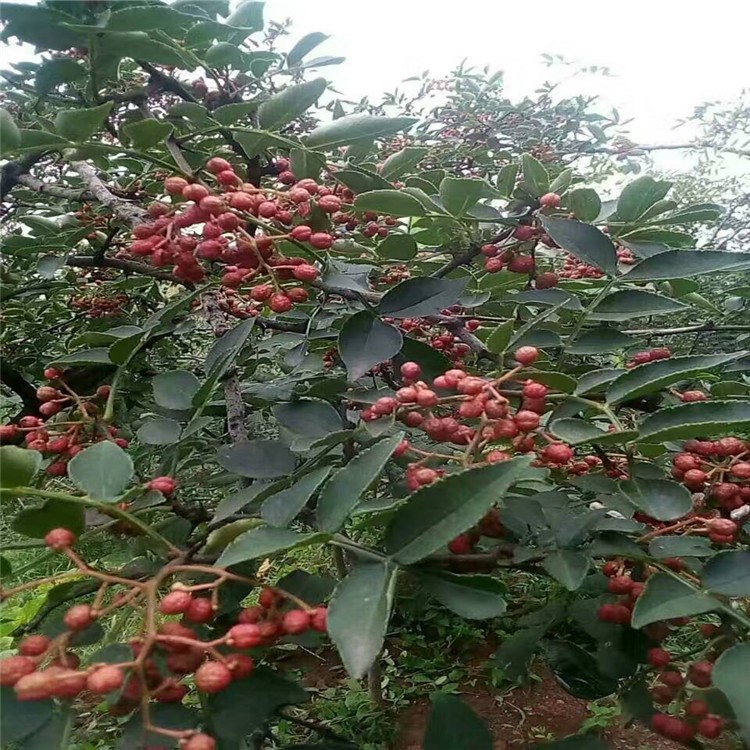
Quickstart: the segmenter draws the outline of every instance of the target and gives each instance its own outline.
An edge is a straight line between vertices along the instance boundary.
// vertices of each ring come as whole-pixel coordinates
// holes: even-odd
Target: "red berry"
[[[573,458],[574,452],[570,446],[561,443],[547,446],[542,453],[542,457],[546,462],[554,464],[565,464]]]
[[[662,667],[671,662],[671,654],[663,648],[654,648],[649,650],[647,655],[648,661],[652,666],[658,667]]]
[[[502,271],[504,267],[504,260],[499,257],[493,257],[487,259],[484,266],[485,270],[489,273],[496,273]]]
[[[321,606],[311,611],[310,624],[313,629],[320,632],[327,632],[327,614],[328,610],[326,606]]]
[[[319,272],[316,267],[308,264],[302,264],[294,268],[292,272],[295,279],[302,281],[312,281],[318,278]]]
[[[740,462],[733,465],[730,469],[730,473],[734,476],[741,479],[750,479],[750,462]]]
[[[438,401],[437,393],[429,389],[421,389],[417,391],[416,398],[416,402],[423,407],[431,407],[437,405]]]
[[[400,371],[402,377],[412,380],[416,380],[421,374],[421,367],[418,363],[411,361],[401,364]]]
[[[698,469],[691,469],[686,471],[683,480],[686,485],[691,486],[700,486],[704,484],[707,478],[707,474],[703,471]]]
[[[188,185],[188,181],[183,178],[174,176],[167,178],[164,182],[164,187],[166,192],[175,195],[182,194],[184,190]]]
[[[259,606],[253,606],[255,607],[244,608],[239,614],[237,618],[238,623],[253,624],[260,622],[265,616],[265,610]]]
[[[474,538],[469,533],[465,533],[459,535],[449,542],[448,547],[449,550],[452,554],[461,555],[467,554],[471,552],[474,546]]]
[[[705,701],[696,699],[695,700],[691,700],[686,703],[685,708],[686,714],[693,717],[703,717],[707,715],[709,711],[709,706]]]
[[[210,194],[210,191],[205,186],[195,183],[187,184],[182,190],[182,196],[187,200],[193,201],[197,203]]]
[[[514,232],[514,237],[520,241],[524,242],[529,240],[533,238],[536,234],[536,230],[533,226],[527,225],[519,225]]]
[[[16,438],[18,434],[18,427],[13,424],[9,424],[0,426],[0,441],[8,441],[12,440]]]
[[[216,741],[210,736],[203,733],[193,735],[181,745],[180,750],[216,750]]]
[[[619,575],[609,579],[607,586],[607,590],[611,593],[622,595],[629,593],[633,585],[632,579],[628,576],[623,575]]]
[[[508,264],[508,270],[515,273],[529,274],[533,272],[535,266],[534,257],[523,255],[518,255],[513,257]]]
[[[168,615],[182,614],[186,612],[191,603],[193,598],[190,592],[177,590],[169,593],[162,599],[159,605],[159,611]]]
[[[540,352],[536,347],[530,346],[524,346],[515,351],[514,359],[520,364],[526,366],[532,364],[538,359]]]
[[[691,682],[698,687],[709,687],[711,684],[711,679],[713,667],[712,663],[707,661],[700,661],[691,665],[688,671],[688,677]]]
[[[651,690],[652,697],[655,703],[664,705],[671,703],[676,693],[669,687],[665,685],[656,685]]]
[[[309,226],[305,225],[298,225],[291,230],[290,235],[292,238],[298,241],[305,242],[309,240],[312,234],[312,230]]]
[[[211,157],[206,164],[206,169],[214,174],[218,174],[224,171],[233,169],[231,164],[227,160],[220,157]]]
[[[711,739],[719,737],[723,730],[724,723],[722,719],[718,717],[707,717],[698,722],[696,729],[697,733],[704,737]]]
[[[259,597],[259,602],[260,606],[266,609],[270,609],[277,605],[281,597],[275,589],[266,587],[261,590]]]
[[[559,278],[557,274],[553,272],[543,272],[536,277],[535,282],[535,287],[538,289],[547,289],[556,287],[559,282]]]
[[[225,170],[217,174],[216,177],[217,181],[222,185],[236,185],[239,181],[239,179],[232,169],[228,169],[230,170]]]
[[[45,535],[44,539],[47,546],[56,551],[61,551],[72,546],[76,541],[76,535],[70,530],[63,528],[57,528],[51,530]]]
[[[161,492],[163,495],[168,496],[173,494],[178,486],[176,480],[171,477],[166,476],[162,476],[153,479],[148,483],[147,487],[149,490]]]
[[[198,690],[205,693],[216,693],[226,688],[232,680],[232,672],[227,666],[220,662],[216,661],[210,661],[201,665],[197,670],[195,674],[195,685]]]
[[[523,432],[528,432],[535,429],[539,426],[540,419],[538,414],[529,410],[521,410],[515,414],[514,421],[518,428]]]
[[[87,689],[94,693],[103,695],[119,689],[124,684],[124,676],[122,670],[114,666],[103,666],[96,669],[88,675],[86,682]]]
[[[672,670],[663,672],[659,676],[659,680],[664,684],[670,687],[677,688],[681,687],[684,683],[684,677],[680,672]]]
[[[542,207],[549,208],[558,208],[561,202],[561,198],[558,194],[550,192],[545,194],[540,197],[539,202]]]
[[[547,396],[548,389],[545,385],[532,381],[528,381],[523,385],[522,394],[525,398],[534,399],[541,399]]]
[[[333,243],[333,238],[329,233],[319,232],[311,235],[308,241],[315,249],[327,249],[331,247]]]
[[[202,597],[192,599],[185,613],[185,618],[188,622],[197,623],[205,623],[212,620],[215,613],[210,599]]]
[[[275,293],[269,298],[268,305],[273,312],[280,313],[289,311],[294,306],[292,301],[285,293]]]
[[[23,677],[32,673],[37,669],[34,661],[26,656],[18,655],[0,659],[0,685],[5,686],[10,686],[14,685]]]
[[[19,701],[34,700],[42,700],[50,697],[52,693],[53,683],[51,676],[42,672],[32,672],[21,677],[16,681],[14,690]]]
[[[228,632],[229,642],[234,648],[241,649],[253,648],[261,644],[263,639],[261,629],[258,624],[242,623],[232,627]]]
[[[58,368],[52,367],[45,368],[43,375],[45,379],[54,380],[58,379],[62,376],[62,372]]]
[[[87,604],[79,604],[72,607],[67,611],[63,619],[66,626],[71,630],[77,631],[86,629],[94,622],[95,618],[91,606]]]
[[[245,654],[234,653],[227,656],[226,663],[232,674],[232,679],[241,679],[246,677],[254,671],[255,667],[255,663],[253,659]]]
[[[299,634],[307,630],[310,626],[310,613],[300,609],[295,609],[287,612],[283,615],[282,622],[282,629],[288,634]]]
[[[38,400],[44,402],[52,401],[52,400],[60,398],[62,394],[55,388],[50,386],[40,386],[36,391],[36,395]]]
[[[45,653],[48,649],[51,642],[50,639],[43,635],[31,635],[24,639],[19,645],[18,650],[21,655],[30,657],[39,656]]]

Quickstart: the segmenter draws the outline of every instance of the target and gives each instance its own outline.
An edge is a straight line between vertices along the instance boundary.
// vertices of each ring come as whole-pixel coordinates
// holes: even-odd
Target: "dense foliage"
[[[3,744],[21,750],[65,748],[104,716],[119,722],[122,748],[240,749],[281,746],[272,728],[281,715],[303,717],[308,694],[277,662],[291,643],[317,650],[333,642],[349,675],[380,689],[377,666],[392,616],[426,597],[468,620],[509,619],[516,632],[501,643],[492,663],[512,683],[542,651],[567,689],[586,698],[620,695],[626,715],[687,746],[750,741],[750,526],[750,388],[746,305],[750,259],[739,242],[746,201],[724,211],[697,178],[675,190],[669,180],[632,175],[647,153],[618,135],[618,116],[598,114],[590,98],[557,98],[553,86],[519,103],[505,98],[501,76],[463,68],[447,79],[420,78],[413,95],[398,91],[377,104],[333,99],[327,79],[307,74],[341,61],[311,55],[325,37],[312,32],[281,53],[286,27],[263,24],[263,3],[216,0],[47,2],[34,5],[3,4],[4,38],[34,44],[41,55],[6,72],[0,123],[3,213],[3,412],[0,484],[10,548],[39,548],[37,560],[15,569],[12,550],[2,560],[4,606],[40,590],[42,605],[16,628],[14,649],[1,661]],[[458,698],[438,694],[423,745],[428,750],[491,749],[489,731]],[[512,571],[550,577],[564,594],[532,614],[507,598]],[[339,581],[308,570],[274,572],[302,549],[332,555]],[[307,722],[321,740],[305,748],[355,747],[317,722]],[[724,127],[705,136],[712,147],[745,156]],[[48,577],[33,576],[54,553],[66,563]],[[621,185],[606,197],[601,183]]]

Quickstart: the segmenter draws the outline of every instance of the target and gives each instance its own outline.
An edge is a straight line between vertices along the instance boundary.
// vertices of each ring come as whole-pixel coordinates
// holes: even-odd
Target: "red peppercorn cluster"
[[[240,610],[233,622],[222,634],[207,636],[193,627],[212,624],[218,607],[219,590],[224,581],[242,578],[222,569],[184,564],[169,566],[150,581],[117,581],[86,564],[72,549],[77,539],[71,531],[60,527],[47,533],[44,541],[51,549],[67,556],[80,570],[82,575],[101,582],[93,603],[73,604],[62,617],[66,630],[55,638],[32,634],[19,642],[17,654],[0,660],[0,685],[13,688],[19,701],[54,699],[71,700],[84,693],[110,698],[109,712],[117,716],[128,715],[148,701],[179,704],[190,693],[190,681],[199,693],[214,694],[226,689],[233,681],[247,677],[255,668],[255,659],[246,651],[272,645],[283,637],[299,635],[308,630],[327,632],[327,607],[312,607],[278,588],[262,587],[257,605]],[[70,650],[70,637],[127,606],[132,606],[144,616],[142,633],[130,641],[132,657],[117,663],[96,663],[82,667],[79,655]],[[215,748],[215,740],[209,735],[190,729],[180,731],[169,727],[163,734],[179,739],[183,748]],[[156,588],[171,574],[182,577],[205,576],[208,572],[215,577],[212,583],[189,584],[179,580],[155,603]],[[176,486],[170,477],[157,477],[148,487],[170,494]],[[113,585],[125,588],[104,604],[104,591]],[[180,616],[182,620],[164,619],[159,623],[159,616]],[[5,590],[3,599],[15,592]],[[159,734],[159,727],[148,727]]]
[[[671,358],[672,354],[671,350],[666,347],[659,347],[653,349],[634,353],[626,364],[627,369],[643,364],[654,361]]]
[[[124,308],[127,304],[129,300],[128,296],[122,293],[106,294],[97,288],[93,293],[73,296],[70,301],[71,306],[75,309],[81,311],[85,311],[88,316],[92,318],[109,317],[115,317],[123,314]]]

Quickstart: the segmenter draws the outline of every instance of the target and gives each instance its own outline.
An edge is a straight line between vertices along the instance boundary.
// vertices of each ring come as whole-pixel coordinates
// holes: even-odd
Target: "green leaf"
[[[30,450],[13,445],[5,445],[0,447],[0,488],[29,486],[33,478],[41,465],[42,457],[38,451]]]
[[[618,219],[624,222],[635,222],[653,205],[664,198],[672,186],[672,182],[664,181],[658,181],[648,176],[642,176],[627,185],[623,190],[618,200],[616,212]]]
[[[0,148],[3,153],[14,151],[20,147],[21,143],[21,133],[13,118],[6,109],[0,108]]]
[[[232,103],[221,106],[212,112],[212,117],[218,122],[224,125],[231,125],[239,120],[244,118],[258,110],[258,103],[254,101],[244,102]]]
[[[126,57],[136,60],[142,60],[156,64],[177,66],[181,68],[193,69],[194,65],[188,64],[189,58],[185,58],[177,48],[153,39],[151,34],[147,32],[107,32],[100,40],[102,55],[109,59]]]
[[[233,680],[227,688],[210,696],[208,702],[213,732],[221,742],[223,747],[241,747],[246,737],[265,727],[267,721],[279,711],[283,706],[303,703],[309,700],[309,695],[301,686],[264,666],[260,666],[247,677],[239,680]],[[138,715],[139,725],[141,721]]]
[[[378,138],[386,138],[408,128],[417,121],[417,118],[405,117],[383,117],[366,114],[356,114],[337,119],[319,126],[312,131],[306,138],[307,147],[315,149],[330,149]]]
[[[463,216],[483,197],[487,196],[490,187],[484,180],[473,178],[461,178],[446,176],[441,182],[439,188],[440,199],[447,211],[454,216]]]
[[[638,435],[633,431],[611,432],[591,423],[577,418],[560,418],[551,422],[550,427],[552,434],[573,446],[585,444],[607,445],[624,443]]]
[[[107,29],[126,32],[131,31],[151,31],[160,29],[168,33],[177,32],[196,19],[168,7],[155,5],[126,8],[112,12],[107,20]]]
[[[582,552],[570,549],[560,549],[546,556],[541,564],[547,572],[567,589],[571,591],[578,590],[586,576],[590,566],[590,558]]]
[[[547,217],[541,217],[542,225],[549,236],[562,248],[581,260],[600,269],[610,275],[617,274],[618,264],[615,247],[609,237],[592,225],[568,219],[559,219]]]
[[[567,168],[562,170],[554,180],[550,183],[549,191],[563,196],[570,186],[572,181],[573,173],[573,169]]]
[[[393,190],[391,183],[384,179],[378,174],[360,167],[352,167],[349,169],[344,169],[334,172],[332,176],[351,190],[356,194],[377,190]]]
[[[342,419],[337,410],[328,402],[317,399],[309,399],[305,398],[279,404],[273,408],[273,415],[279,424],[296,435],[312,438],[320,438],[343,429]]]
[[[705,537],[689,536],[663,536],[652,539],[649,545],[649,555],[658,559],[664,559],[674,557],[709,557],[715,552],[709,539]]]
[[[648,281],[678,279],[723,272],[735,272],[750,269],[750,260],[745,253],[722,251],[700,250],[669,250],[644,259],[630,269],[624,278],[628,281]]]
[[[552,621],[541,626],[518,630],[503,641],[493,657],[493,662],[496,667],[502,670],[505,680],[516,681],[528,678],[529,667],[534,656],[541,644],[541,640]]]
[[[297,148],[290,151],[290,169],[297,179],[319,179],[321,172],[325,169],[326,165],[325,155],[320,152],[313,151]]]
[[[712,673],[712,681],[714,686],[722,691],[730,705],[745,741],[750,743],[750,701],[748,701],[748,675],[750,675],[750,643],[745,642],[735,645],[725,651],[716,661]]]
[[[469,283],[469,278],[445,279],[426,277],[419,277],[405,280],[386,292],[379,304],[378,310],[381,315],[389,317],[400,318],[423,317],[438,314],[444,309],[456,303],[464,292]]]
[[[63,137],[70,140],[80,142],[85,141],[100,129],[113,107],[113,102],[107,102],[96,107],[66,110],[59,110],[55,118],[55,129]]]
[[[589,318],[595,320],[624,321],[632,318],[668,314],[688,309],[688,305],[665,296],[640,290],[628,289],[611,293],[600,302],[590,313]]]
[[[521,156],[521,166],[523,177],[523,181],[527,192],[533,197],[538,198],[549,191],[549,176],[546,169],[542,163],[528,153]]]
[[[450,360],[440,351],[433,348],[428,344],[413,338],[405,337],[400,353],[394,359],[394,367],[400,367],[405,361],[413,361],[418,363],[422,370],[422,378],[433,379],[443,373],[452,366]]]
[[[102,500],[113,500],[119,497],[133,478],[134,472],[133,462],[128,454],[113,442],[107,440],[86,448],[68,463],[68,476],[78,489],[84,492],[92,498]]]
[[[707,401],[687,403],[673,407],[661,409],[645,418],[639,426],[639,433],[642,440],[662,442],[676,440],[684,440],[696,437],[703,439],[730,434],[734,431],[746,429],[750,424],[750,403],[739,401]]]
[[[696,223],[697,222],[715,222],[723,215],[724,209],[719,205],[708,203],[701,203],[687,206],[668,215],[653,220],[652,223],[663,225]]]
[[[620,485],[620,492],[636,507],[650,517],[660,521],[670,521],[685,517],[692,509],[691,493],[685,486],[666,479],[649,479],[647,480],[625,480]]]
[[[614,693],[617,688],[617,680],[602,674],[594,654],[580,646],[563,641],[553,641],[545,644],[545,651],[549,665],[557,679],[568,693],[577,698],[591,700],[605,697]]]
[[[318,32],[313,32],[306,35],[296,43],[288,53],[286,58],[287,66],[291,68],[297,67],[302,61],[305,56],[315,48],[328,39],[328,35]]]
[[[707,371],[718,367],[745,356],[747,352],[736,352],[726,354],[682,356],[647,363],[634,367],[618,377],[607,389],[607,402],[614,404],[660,390],[679,381],[689,380]]]
[[[280,92],[272,96],[261,104],[258,111],[259,124],[262,129],[276,130],[296,119],[310,108],[319,98],[328,86],[325,78],[317,78],[310,81],[286,87]]]
[[[85,67],[80,63],[68,58],[58,58],[45,61],[37,71],[35,79],[35,88],[40,95],[46,94],[52,91],[58,86],[63,83],[70,83],[84,78],[87,74]]]
[[[254,327],[254,317],[241,322],[229,331],[223,334],[213,345],[206,356],[204,370],[213,378],[220,378],[239,355]]]
[[[46,501],[41,508],[32,508],[20,511],[11,524],[11,528],[17,533],[27,537],[41,539],[51,530],[57,528],[66,528],[79,536],[84,530],[85,526],[84,506],[76,503],[54,499]]]
[[[393,559],[402,564],[411,564],[426,557],[478,522],[487,512],[528,469],[530,462],[529,457],[519,457],[509,461],[455,473],[422,488],[412,495],[404,505],[396,511],[386,531],[385,545]]]
[[[362,311],[350,317],[344,324],[338,337],[338,351],[347,369],[349,382],[353,382],[359,379],[374,366],[390,359],[400,351],[403,341],[402,333],[394,327],[385,323],[368,311]]]
[[[55,149],[69,145],[69,141],[63,138],[58,135],[41,130],[27,129],[21,129],[21,149],[25,151],[45,150],[50,148]]]
[[[315,532],[302,534],[283,528],[266,526],[250,530],[242,534],[229,544],[220,557],[216,564],[221,567],[229,567],[246,561],[269,556],[278,552],[321,543],[329,538],[328,534]]]
[[[258,479],[269,479],[289,475],[294,470],[296,461],[294,456],[286,445],[277,440],[253,440],[223,446],[218,449],[217,460],[222,467],[231,473],[246,477]]]
[[[419,585],[447,608],[462,617],[469,619],[485,619],[502,616],[506,612],[507,604],[502,595],[507,592],[505,585],[498,579],[488,575],[459,575],[447,572],[419,572]]]
[[[174,127],[172,124],[154,119],[145,119],[140,121],[124,125],[123,130],[125,134],[131,141],[133,148],[138,149],[147,149],[164,141],[172,132]]]
[[[154,398],[157,404],[163,408],[178,411],[191,410],[193,397],[200,387],[200,382],[197,377],[190,372],[183,370],[175,370],[156,375],[152,380]]]
[[[317,527],[324,531],[334,532],[341,528],[349,515],[359,502],[365,491],[378,479],[395,449],[403,437],[403,433],[399,432],[380,441],[359,453],[347,464],[336,472],[323,488],[317,507]]]
[[[489,335],[485,341],[485,345],[489,351],[495,354],[503,354],[509,345],[514,330],[515,320],[509,319],[503,323],[499,324]]]
[[[593,370],[580,377],[575,392],[576,395],[583,395],[593,392],[603,392],[603,386],[611,382],[626,370],[619,368],[602,368],[604,369]]]
[[[415,240],[411,235],[391,233],[376,247],[376,252],[382,257],[391,260],[411,260],[417,253],[417,244]]]
[[[421,202],[405,191],[390,189],[375,190],[357,195],[354,202],[354,206],[357,211],[372,211],[397,217],[420,216],[425,216],[427,212]]]
[[[423,750],[490,750],[494,747],[492,735],[486,723],[467,705],[458,697],[450,694],[436,693],[431,696],[433,705],[426,728],[423,745]]]
[[[639,629],[650,623],[709,612],[719,606],[719,602],[714,598],[695,589],[680,579],[664,573],[655,573],[648,578],[643,592],[636,602],[632,617],[632,627]]]
[[[601,210],[601,201],[596,191],[590,188],[579,188],[571,191],[566,195],[564,203],[566,208],[575,214],[576,219],[583,222],[592,222],[596,220]]]
[[[364,676],[381,651],[392,607],[396,580],[397,567],[386,560],[376,563],[358,563],[336,588],[328,608],[328,634],[338,650],[347,671],[352,677],[359,678]]]
[[[11,745],[21,742],[24,738],[37,732],[53,717],[55,710],[55,703],[50,699],[35,701],[19,701],[13,688],[8,686],[2,686],[0,690],[0,699],[3,709],[0,713],[0,733],[4,745]]]
[[[568,351],[575,354],[597,354],[606,353],[630,347],[637,343],[636,339],[613,328],[603,327],[586,330],[568,347]]]
[[[305,476],[290,487],[270,496],[264,501],[260,511],[261,516],[269,525],[282,527],[288,525],[308,503],[329,475],[332,469],[329,465],[316,470]]]
[[[517,164],[512,163],[504,166],[499,171],[495,186],[500,195],[507,197],[511,196],[514,188],[519,167]]]
[[[254,0],[245,0],[240,3],[229,17],[224,21],[227,25],[249,31],[258,31],[262,29],[264,25],[263,16],[264,2],[257,2]]]
[[[732,597],[745,597],[750,596],[750,550],[732,550],[719,553],[710,559],[705,565],[701,573],[703,586],[713,592]]]
[[[385,178],[392,181],[397,179],[416,168],[419,163],[424,157],[428,153],[429,149],[424,147],[417,147],[409,146],[389,156],[383,163],[379,173]]]
[[[149,445],[167,445],[175,443],[179,441],[182,430],[180,423],[175,420],[166,418],[160,419],[153,419],[146,422],[138,429],[136,436],[140,442]]]

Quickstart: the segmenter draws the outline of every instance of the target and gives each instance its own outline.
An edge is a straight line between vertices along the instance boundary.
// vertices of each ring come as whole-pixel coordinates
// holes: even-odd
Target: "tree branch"
[[[688,326],[672,328],[666,328],[634,329],[622,331],[623,333],[633,335],[672,335],[701,332],[750,332],[750,325],[716,325],[712,323],[703,323]]]
[[[23,174],[17,177],[17,183],[36,192],[76,202],[83,202],[96,200],[94,194],[85,189],[76,189],[70,188],[56,184],[46,183],[39,179],[29,174]]]
[[[111,268],[121,270],[130,273],[152,277],[161,280],[184,284],[175,278],[168,272],[160,270],[152,266],[140,262],[108,257],[99,259],[94,256],[81,256],[71,255],[66,260],[66,265],[73,267],[88,268]]]
[[[26,174],[30,168],[40,160],[44,154],[40,152],[25,157],[19,161],[10,161],[4,165],[0,171],[0,200],[4,200],[6,196],[18,183],[20,176]]]

